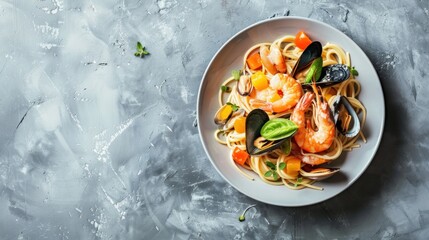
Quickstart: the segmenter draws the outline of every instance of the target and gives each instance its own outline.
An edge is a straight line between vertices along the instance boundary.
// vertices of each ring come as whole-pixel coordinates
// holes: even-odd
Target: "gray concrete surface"
[[[429,106],[428,87],[429,1],[369,1],[232,1],[200,0],[196,1],[162,0],[155,1],[137,0],[124,1],[112,0],[67,1],[63,0],[0,1],[0,239],[405,239],[427,239],[429,235]],[[213,55],[226,40],[241,29],[260,20],[285,15],[309,17],[332,25],[351,37],[367,54],[375,66],[384,89],[387,116],[384,135],[379,151],[367,171],[348,190],[323,203],[303,208],[282,208],[256,202],[233,189],[215,172],[203,150],[196,126],[196,105],[198,88],[203,73]],[[144,59],[134,58],[135,43],[140,40],[151,54]],[[258,205],[249,211],[245,222],[238,222],[237,217],[243,209],[252,204]]]

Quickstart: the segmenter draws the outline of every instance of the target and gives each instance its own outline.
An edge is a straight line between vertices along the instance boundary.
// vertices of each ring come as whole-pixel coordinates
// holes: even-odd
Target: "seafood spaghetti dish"
[[[345,151],[350,151],[360,147],[360,142],[367,142],[362,130],[366,117],[366,110],[358,98],[362,86],[356,78],[358,72],[351,64],[350,54],[337,45],[329,42],[322,46],[321,42],[313,41],[304,31],[294,35],[287,35],[270,43],[260,43],[251,47],[244,54],[242,69],[232,71],[232,75],[221,84],[219,92],[219,108],[214,117],[214,122],[219,126],[214,135],[216,141],[227,146],[230,150],[230,160],[238,171],[249,179],[254,180],[249,171],[257,174],[264,182],[275,185],[282,185],[295,190],[306,188],[324,190],[314,183],[327,178],[342,170],[329,167],[329,163],[335,160]]]

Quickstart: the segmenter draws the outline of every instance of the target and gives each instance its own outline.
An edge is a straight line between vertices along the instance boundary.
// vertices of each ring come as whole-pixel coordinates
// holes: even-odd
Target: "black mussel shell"
[[[270,146],[264,149],[259,149],[254,145],[254,141],[261,136],[260,132],[264,124],[269,121],[269,117],[267,113],[260,109],[255,109],[250,112],[246,118],[246,149],[249,154],[255,156],[264,154],[269,152],[275,149],[280,147],[287,138],[279,140],[274,141]]]
[[[353,108],[351,104],[347,99],[346,97],[338,95],[339,96],[336,96],[332,104],[331,108],[333,115],[334,121],[338,130],[345,136],[348,137],[354,137],[359,133],[360,129],[360,121],[357,114]],[[344,106],[349,115],[351,115],[352,119],[351,124],[353,125],[346,131],[344,131],[341,126],[342,126],[342,123],[339,117],[340,106]]]
[[[350,71],[347,65],[341,64],[336,64],[334,65],[330,65],[322,68],[322,73],[319,79],[316,83],[316,86],[322,87],[322,88],[331,86],[340,83],[349,79],[350,75]],[[312,84],[313,83],[306,83],[301,85],[305,88],[311,88]]]
[[[317,41],[313,41],[303,52],[298,60],[295,65],[290,75],[291,75],[294,79],[296,74],[297,74],[305,69],[310,66],[314,59],[315,59],[321,56],[322,52],[322,47],[321,43]]]

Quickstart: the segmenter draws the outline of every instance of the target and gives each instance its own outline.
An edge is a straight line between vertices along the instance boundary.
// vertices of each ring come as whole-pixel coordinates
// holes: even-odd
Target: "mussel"
[[[297,61],[290,75],[294,78],[295,78],[296,74],[297,74],[302,71],[309,67],[316,58],[321,57],[322,53],[322,47],[321,43],[317,41],[313,41],[303,52],[300,57]]]
[[[238,93],[242,96],[248,96],[251,92],[253,88],[253,84],[252,83],[249,75],[241,75],[238,81],[237,82],[237,89]]]
[[[223,126],[223,130],[227,130],[233,128],[234,123],[236,119],[240,117],[245,115],[245,110],[243,109],[234,110],[231,103],[227,103],[220,108],[215,115],[214,120],[215,123],[220,126]]]
[[[321,74],[319,79],[316,82],[316,86],[322,87],[322,88],[331,86],[342,82],[350,78],[350,71],[348,66],[343,64],[333,64],[335,65],[330,65],[322,68]],[[311,88],[312,83],[305,83],[301,85],[305,88]]]
[[[260,132],[265,123],[266,123],[270,120],[268,114],[264,111],[260,109],[253,109],[248,115],[246,119],[246,146],[247,152],[251,155],[261,155],[269,152],[273,150],[281,147],[285,141],[289,139],[290,135],[286,137],[275,140],[268,140],[262,137]]]
[[[313,168],[306,165],[305,167],[300,170],[300,172],[301,176],[314,180],[319,181],[327,178],[330,177],[336,173],[341,169],[337,168],[327,168],[321,167]]]
[[[359,133],[360,129],[360,121],[357,114],[353,108],[351,104],[347,99],[346,97],[339,95],[335,96],[334,95],[334,99],[332,102],[331,110],[333,114],[334,121],[338,130],[345,136],[350,138],[355,136]],[[339,117],[342,110],[342,105],[344,108],[351,117],[351,121],[350,122],[351,126],[348,126],[348,129],[343,129],[343,123]]]
[[[231,117],[234,111],[233,110],[231,105],[229,104],[225,104],[217,111],[214,118],[214,122],[218,125],[222,126],[226,124],[227,122]]]
[[[306,79],[310,79],[315,81],[317,86],[323,87],[327,87],[336,84],[340,83],[346,80],[350,77],[350,71],[347,65],[342,64],[338,64],[327,66],[322,68],[319,60],[322,54],[322,46],[320,42],[314,41],[304,50],[300,57],[297,61],[290,75],[295,78],[297,74],[303,71],[309,67],[318,69],[310,69],[309,74]],[[311,88],[312,82],[308,81],[301,85],[305,88]],[[318,64],[312,64],[317,61]]]
[[[244,116],[246,112],[245,111],[244,109],[239,109],[236,111],[234,111],[223,127],[223,130],[228,130],[233,128],[234,126],[235,121],[239,118]]]

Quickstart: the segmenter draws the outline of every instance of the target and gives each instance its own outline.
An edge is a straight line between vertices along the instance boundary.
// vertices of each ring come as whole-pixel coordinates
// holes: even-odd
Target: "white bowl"
[[[198,127],[202,143],[209,158],[214,167],[224,179],[239,191],[252,198],[265,203],[281,206],[303,206],[317,203],[328,199],[340,193],[352,184],[367,168],[374,156],[379,146],[383,132],[385,117],[385,109],[383,93],[379,79],[375,70],[369,59],[356,43],[340,31],[324,23],[311,19],[296,17],[284,17],[265,20],[252,25],[239,32],[226,42],[215,55],[209,64],[203,76],[198,95],[197,112]],[[309,189],[297,190],[291,190],[284,186],[273,186],[265,183],[255,174],[255,181],[249,180],[236,170],[229,159],[229,149],[225,146],[218,143],[214,138],[214,132],[217,128],[213,121],[214,115],[219,107],[217,97],[219,88],[224,80],[230,76],[232,70],[241,68],[243,56],[247,49],[255,44],[263,42],[270,42],[285,35],[294,35],[301,30],[305,32],[314,40],[320,41],[323,45],[327,42],[336,43],[350,53],[352,64],[359,72],[358,79],[361,83],[362,89],[359,98],[367,109],[367,121],[363,130],[367,138],[367,143],[362,143],[361,148],[348,152],[344,152],[340,158],[330,164],[334,167],[338,167],[342,170],[333,177],[315,184],[324,187],[323,191]]]

